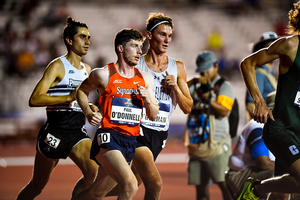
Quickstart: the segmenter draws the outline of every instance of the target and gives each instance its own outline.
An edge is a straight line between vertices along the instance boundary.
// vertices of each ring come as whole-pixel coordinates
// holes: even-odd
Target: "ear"
[[[148,40],[151,39],[152,39],[152,33],[149,31],[147,31],[146,34],[146,36]]]
[[[69,45],[72,45],[73,40],[68,37],[66,37],[66,40]]]
[[[120,53],[123,52],[123,46],[122,45],[118,45],[117,48]]]

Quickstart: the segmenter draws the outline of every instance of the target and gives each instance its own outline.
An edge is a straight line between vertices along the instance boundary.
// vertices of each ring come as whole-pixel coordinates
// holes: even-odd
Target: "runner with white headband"
[[[150,32],[154,29],[161,24],[165,23],[169,23],[169,21],[164,21],[160,22],[155,25],[149,30]]]
[[[154,81],[154,92],[157,103],[160,107],[159,112],[155,121],[151,121],[144,115],[141,122],[141,129],[140,136],[137,137],[137,145],[136,152],[134,156],[132,169],[138,180],[139,186],[143,181],[145,188],[145,200],[159,200],[162,187],[162,179],[158,170],[155,164],[155,160],[164,147],[168,136],[168,131],[170,122],[170,118],[177,104],[185,114],[190,113],[193,101],[188,91],[186,70],[183,63],[170,57],[165,54],[171,42],[173,33],[173,24],[171,18],[162,13],[150,13],[149,17],[146,21],[146,36],[149,42],[149,48],[147,53],[141,57],[137,66],[135,67],[142,71],[149,72],[152,76]],[[115,189],[110,195],[117,191]]]

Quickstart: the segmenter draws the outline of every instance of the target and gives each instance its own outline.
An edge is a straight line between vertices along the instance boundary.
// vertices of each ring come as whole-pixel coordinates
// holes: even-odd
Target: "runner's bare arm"
[[[180,108],[183,112],[185,114],[187,114],[191,112],[191,110],[193,103],[192,97],[190,96],[189,89],[187,83],[187,78],[186,69],[183,63],[179,61],[176,61],[177,67],[177,82],[178,83],[174,84],[174,90],[176,93],[177,101]]]
[[[59,83],[63,78],[64,74],[64,68],[63,63],[59,60],[61,59],[57,59],[53,61],[46,68],[42,77],[38,82],[33,91],[29,100],[29,106],[33,107],[37,107],[60,104],[68,102],[75,100],[75,92],[72,93],[68,95],[62,96],[50,96],[46,95],[46,94],[50,87],[52,87]]]
[[[258,87],[256,79],[255,68],[256,66],[260,66],[278,58],[279,58],[279,55],[275,53],[270,53],[267,48],[264,48],[245,58],[241,63],[240,67],[242,75],[244,79],[245,84],[250,94],[254,101],[255,105],[255,109],[253,115],[254,119],[259,122],[264,123],[267,121],[267,116],[269,115],[272,120],[274,120],[272,113],[267,107],[261,94]]]
[[[96,125],[100,122],[102,117],[100,113],[96,112],[93,112],[93,111],[89,105],[88,98],[88,93],[93,90],[97,88],[100,89],[107,86],[108,79],[108,75],[106,72],[105,74],[105,69],[107,70],[107,68],[106,68],[104,69],[96,69],[91,72],[88,78],[83,81],[76,91],[76,98],[80,107],[91,125]],[[104,83],[106,79],[106,86]],[[107,77],[106,78],[106,73],[107,75]]]
[[[143,75],[145,82],[146,86],[145,88],[139,85],[138,84],[138,89],[141,97],[143,98],[147,116],[150,120],[154,121],[157,117],[158,111],[159,111],[159,107],[156,102],[155,95],[154,97],[153,91],[154,85],[152,76],[149,73],[145,72],[141,72]]]

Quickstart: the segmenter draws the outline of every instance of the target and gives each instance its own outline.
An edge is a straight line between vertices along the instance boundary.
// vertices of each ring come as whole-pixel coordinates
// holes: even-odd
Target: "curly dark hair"
[[[80,27],[87,28],[88,30],[88,26],[84,23],[76,21],[71,17],[69,16],[66,21],[67,22],[66,25],[63,30],[63,39],[66,46],[69,51],[69,45],[66,40],[67,37],[71,38],[69,39],[74,39],[74,37],[78,32],[78,28],[82,28]]]
[[[287,28],[286,33],[290,34],[299,33],[300,31],[300,20],[299,22],[300,16],[300,0],[299,2],[292,4],[294,5],[294,9],[290,10],[288,14],[289,22]]]

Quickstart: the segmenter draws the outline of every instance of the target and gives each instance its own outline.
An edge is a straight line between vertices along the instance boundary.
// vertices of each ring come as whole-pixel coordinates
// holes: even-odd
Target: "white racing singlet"
[[[62,81],[57,84],[56,86],[49,88],[48,92],[46,94],[50,96],[62,96],[67,95],[71,93],[80,85],[82,81],[88,77],[88,74],[85,67],[83,63],[81,61],[81,66],[84,68],[80,70],[71,65],[71,63],[67,60],[65,56],[61,56],[59,59],[63,62],[65,70],[65,75]],[[54,111],[70,111],[81,112],[81,109],[78,104],[76,100],[73,101],[68,103],[61,104],[59,105],[47,106],[46,110],[49,112]]]
[[[147,72],[153,77],[154,85],[153,93],[154,93],[157,103],[159,106],[159,111],[156,120],[154,121],[149,120],[147,116],[144,108],[142,117],[141,124],[147,128],[159,131],[167,131],[169,128],[170,119],[172,114],[175,109],[177,102],[176,95],[172,88],[168,86],[163,82],[166,76],[166,71],[170,75],[174,75],[177,81],[177,67],[175,59],[168,57],[168,66],[166,70],[160,73],[154,72],[147,66],[144,59],[144,54],[140,59],[138,65],[135,67],[142,71]]]

